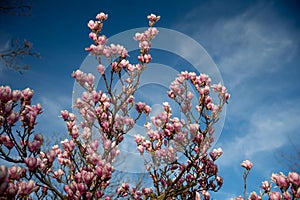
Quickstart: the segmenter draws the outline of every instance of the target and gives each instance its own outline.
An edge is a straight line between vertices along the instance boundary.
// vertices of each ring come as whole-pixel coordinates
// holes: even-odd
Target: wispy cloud
[[[286,134],[296,135],[299,128],[300,114],[300,109],[296,106],[299,99],[294,92],[299,90],[297,79],[290,76],[293,75],[289,70],[300,71],[290,67],[300,61],[297,55],[299,52],[299,30],[294,27],[287,21],[283,19],[274,11],[271,3],[257,3],[241,13],[237,14],[228,15],[224,18],[215,18],[210,24],[204,23],[200,20],[186,20],[198,18],[199,10],[203,10],[203,6],[210,7],[207,5],[203,5],[191,12],[183,18],[187,22],[175,28],[189,34],[203,45],[216,62],[223,76],[225,84],[232,95],[227,111],[227,117],[224,130],[218,145],[224,149],[224,154],[218,163],[222,166],[230,166],[235,165],[245,159],[258,159],[258,157],[263,161],[262,165],[267,164],[262,170],[266,170],[271,165],[270,161],[271,157],[263,157],[268,155],[282,147],[290,145]],[[210,6],[211,11],[215,9]],[[213,3],[211,6],[217,6]]]
[[[290,60],[294,56],[299,44],[299,31],[295,30],[291,30],[290,24],[286,21],[281,20],[272,10],[271,5],[264,3],[259,3],[249,8],[245,12],[226,18],[222,18],[212,22],[210,25],[202,24],[200,20],[194,22],[182,24],[177,28],[191,34],[193,38],[195,38],[209,50],[209,54],[216,60],[219,67],[227,82],[226,82],[231,88],[236,87],[243,81],[248,78],[252,78],[278,69],[284,63]],[[195,8],[195,12],[188,13],[188,18],[197,18],[199,8]]]
[[[60,111],[65,109],[69,110],[71,109],[68,109],[72,100],[70,96],[68,96],[61,94],[57,94],[51,93],[51,96],[41,95],[42,96],[39,100],[41,103],[43,108],[43,112],[39,119],[38,119],[40,126],[38,126],[39,129],[48,134],[54,134],[52,133],[58,134],[62,136],[66,129],[64,122],[59,116],[60,116]]]
[[[297,131],[300,127],[299,123],[300,119],[300,109],[296,110],[293,106],[282,110],[282,106],[275,105],[275,106],[266,107],[265,109],[261,109],[248,116],[250,117],[247,125],[242,126],[243,130],[236,129],[233,131],[242,131],[233,133],[234,137],[218,144],[222,147],[225,153],[224,159],[220,159],[220,165],[228,166],[234,161],[239,161],[245,159],[253,159],[257,156],[260,156],[264,154],[264,152],[270,152],[274,151],[279,148],[284,146],[288,146],[290,142],[287,136],[289,134],[296,136]],[[295,102],[291,102],[286,105],[295,105],[299,98]]]

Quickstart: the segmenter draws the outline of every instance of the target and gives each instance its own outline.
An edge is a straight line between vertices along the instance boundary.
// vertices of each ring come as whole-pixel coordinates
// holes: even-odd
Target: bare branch
[[[30,4],[26,3],[25,4],[23,0],[17,0],[13,1],[9,0],[0,0],[0,12],[4,13],[5,14],[15,15],[20,16],[30,16],[32,8],[32,7]]]
[[[12,40],[9,48],[7,49],[0,49],[0,60],[7,68],[11,68],[16,70],[17,71],[22,74],[22,70],[26,70],[29,69],[29,66],[25,64],[20,63],[20,59],[21,60],[26,56],[40,57],[40,54],[36,52],[32,51],[32,45],[28,40],[24,40],[21,44],[19,40]]]
[[[275,152],[275,157],[278,161],[283,167],[287,167],[289,170],[294,171],[298,173],[300,173],[300,150],[298,146],[296,145],[295,144],[293,140],[290,136],[291,135],[287,134],[288,140],[289,138],[290,146],[293,147],[293,153]]]

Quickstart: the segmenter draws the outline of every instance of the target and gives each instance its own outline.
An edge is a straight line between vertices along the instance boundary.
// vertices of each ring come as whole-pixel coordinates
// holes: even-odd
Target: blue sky
[[[282,151],[288,154],[295,153],[290,141],[299,146],[300,137],[299,133],[300,123],[300,85],[299,81],[300,71],[299,65],[300,61],[299,47],[300,37],[300,8],[296,1],[195,1],[189,0],[183,1],[153,1],[149,2],[135,1],[46,1],[32,1],[32,12],[30,17],[21,17],[0,14],[0,47],[4,48],[9,38],[27,39],[32,42],[36,51],[41,52],[41,59],[31,58],[23,60],[32,67],[22,75],[12,70],[0,67],[0,85],[10,85],[17,90],[30,87],[35,90],[35,101],[41,103],[44,108],[44,114],[40,117],[38,130],[48,134],[50,138],[58,138],[65,131],[63,122],[58,116],[61,109],[70,109],[72,102],[72,91],[74,82],[70,75],[75,70],[80,67],[87,54],[83,49],[91,44],[88,35],[89,31],[86,25],[89,19],[93,19],[100,10],[109,14],[109,19],[105,24],[103,32],[109,37],[126,30],[140,27],[147,26],[146,16],[151,13],[159,14],[162,18],[157,25],[166,28],[181,32],[191,37],[203,46],[215,62],[230,93],[231,97],[227,110],[226,121],[221,135],[216,146],[222,148],[224,153],[219,161],[220,175],[224,177],[224,186],[214,197],[218,199],[226,199],[242,193],[242,170],[240,166],[241,161],[248,159],[254,162],[254,168],[249,177],[249,190],[259,190],[260,183],[269,177],[272,172],[287,172],[288,168],[279,155]]]

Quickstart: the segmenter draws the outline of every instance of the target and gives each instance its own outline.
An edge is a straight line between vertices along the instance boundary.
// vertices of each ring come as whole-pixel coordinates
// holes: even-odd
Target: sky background
[[[253,161],[254,167],[249,177],[249,192],[253,190],[258,191],[261,182],[271,177],[272,172],[287,172],[291,164],[281,157],[281,153],[285,154],[286,158],[295,153],[294,145],[300,151],[299,145],[300,137],[299,133],[300,123],[300,84],[299,80],[300,72],[300,51],[299,47],[300,37],[300,9],[298,1],[236,1],[232,0],[224,1],[194,1],[190,0],[180,1],[99,1],[55,1],[45,0],[43,1],[28,1],[32,6],[31,16],[23,17],[0,14],[0,46],[2,50],[7,46],[9,39],[27,39],[33,43],[35,51],[41,53],[41,58],[26,58],[23,62],[30,65],[30,69],[22,75],[13,70],[0,66],[0,85],[10,85],[15,89],[22,89],[29,87],[35,90],[35,103],[39,102],[43,105],[44,113],[39,119],[39,125],[37,130],[48,135],[49,139],[55,140],[65,133],[64,123],[58,116],[62,109],[70,110],[72,102],[72,91],[74,82],[70,74],[79,67],[87,55],[84,48],[90,45],[91,41],[88,37],[89,30],[86,25],[89,20],[94,18],[97,13],[101,11],[108,13],[109,17],[104,26],[103,33],[109,37],[129,29],[147,26],[146,16],[152,12],[162,16],[157,26],[175,30],[186,34],[202,45],[212,58],[218,67],[224,82],[231,94],[224,127],[216,146],[223,148],[223,156],[218,160],[220,174],[224,179],[224,184],[220,192],[212,196],[217,199],[226,199],[242,194],[242,169],[239,164],[246,159]],[[299,163],[299,158],[295,157],[295,161]]]

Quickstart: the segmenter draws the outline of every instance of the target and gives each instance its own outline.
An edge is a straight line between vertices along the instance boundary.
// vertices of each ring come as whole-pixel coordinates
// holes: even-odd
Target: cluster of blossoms
[[[274,190],[276,187],[279,191],[270,191],[274,188],[272,188],[272,183],[268,181],[263,181],[261,186],[259,187],[263,190],[258,194],[254,191],[250,193],[248,199],[251,200],[262,200],[264,196],[268,197],[269,200],[292,200],[299,199],[300,197],[300,175],[296,172],[290,172],[289,171],[288,176],[284,175],[282,172],[278,174],[272,174],[271,177],[272,181],[275,185]],[[246,199],[246,178],[253,166],[253,163],[248,160],[244,160],[241,164],[241,166],[247,170],[244,173],[244,197],[240,196],[239,196],[233,199],[235,200],[242,200]]]
[[[27,181],[21,181],[20,179],[25,177],[26,169],[15,165],[11,166],[13,167],[8,168],[5,166],[0,166],[0,194],[4,194],[8,199],[13,199],[17,196],[20,198],[28,196],[31,193],[38,190],[39,188],[35,183],[35,182],[31,180]]]
[[[213,140],[213,135],[214,131],[213,126],[218,120],[219,113],[222,111],[222,108],[229,98],[226,88],[220,84],[216,85],[211,85],[211,80],[208,75],[202,74],[198,76],[194,73],[190,72],[182,72],[170,85],[169,97],[175,101],[179,106],[184,117],[180,119],[172,116],[172,109],[168,102],[163,103],[164,111],[155,116],[151,117],[145,125],[147,136],[136,135],[135,140],[138,150],[144,157],[147,169],[154,183],[154,188],[153,192],[150,196],[154,199],[167,199],[173,197],[187,199],[199,196],[206,200],[210,198],[209,190],[216,191],[222,186],[223,182],[222,178],[218,174],[218,166],[214,163],[222,154],[222,148],[215,149],[208,154],[207,152]],[[189,84],[193,86],[198,93],[197,105],[192,105],[194,94],[188,89]],[[210,97],[211,90],[217,93],[219,98],[218,104],[214,104],[212,97]]]
[[[21,91],[19,90],[13,90],[8,86],[1,86],[0,89],[0,100],[1,104],[0,111],[0,125],[4,125],[7,122],[10,126],[14,126],[14,124],[20,119],[22,121],[24,126],[29,127],[34,127],[37,116],[41,113],[42,108],[40,104],[35,105],[31,105],[31,100],[33,96],[34,92],[34,91],[28,88]],[[21,102],[22,109],[18,112],[17,112],[13,109],[17,106],[16,102],[20,100]]]
[[[137,200],[148,199],[152,197],[151,195],[153,192],[152,188],[142,188],[142,190],[141,191],[137,190],[134,188],[130,188],[130,185],[127,183],[121,183],[123,184],[116,189],[116,194],[117,192],[118,197],[123,197],[130,196],[134,199]]]
[[[206,112],[208,110],[212,112],[211,119],[213,118],[216,120],[218,115],[221,111],[222,106],[226,103],[230,96],[225,87],[220,84],[222,83],[211,85],[211,80],[208,75],[204,74],[200,74],[198,77],[195,72],[190,72],[184,71],[172,82],[170,86],[170,90],[168,94],[170,98],[174,99],[178,104],[181,104],[181,108],[183,113],[189,112],[192,108],[191,101],[194,95],[191,91],[188,91],[188,83],[191,83],[200,96],[199,100],[198,98],[199,103],[196,107],[197,111],[200,113]],[[219,99],[220,101],[218,105],[214,104],[211,95],[210,97],[211,90],[218,93]]]
[[[157,16],[153,14],[152,14],[147,17],[149,21],[149,26],[148,30],[143,33],[136,33],[134,39],[139,42],[140,54],[138,57],[138,60],[143,63],[149,63],[152,59],[151,54],[150,56],[149,51],[151,47],[151,40],[158,34],[158,30],[154,27],[153,26],[160,18],[160,16]]]
[[[41,134],[33,134],[33,130],[36,124],[37,116],[42,113],[42,107],[40,104],[34,105],[31,104],[32,98],[34,94],[34,91],[28,88],[21,91],[19,90],[13,90],[8,86],[1,86],[0,89],[0,158],[12,163],[24,163],[24,167],[13,165],[10,167],[0,166],[0,197],[5,196],[9,199],[22,198],[28,197],[32,192],[36,192],[40,188],[31,178],[32,174],[38,167],[42,160],[36,157],[39,153],[44,140]],[[17,135],[12,132],[15,126],[20,125],[23,129],[23,131],[16,131]],[[27,169],[30,174],[27,174]]]

